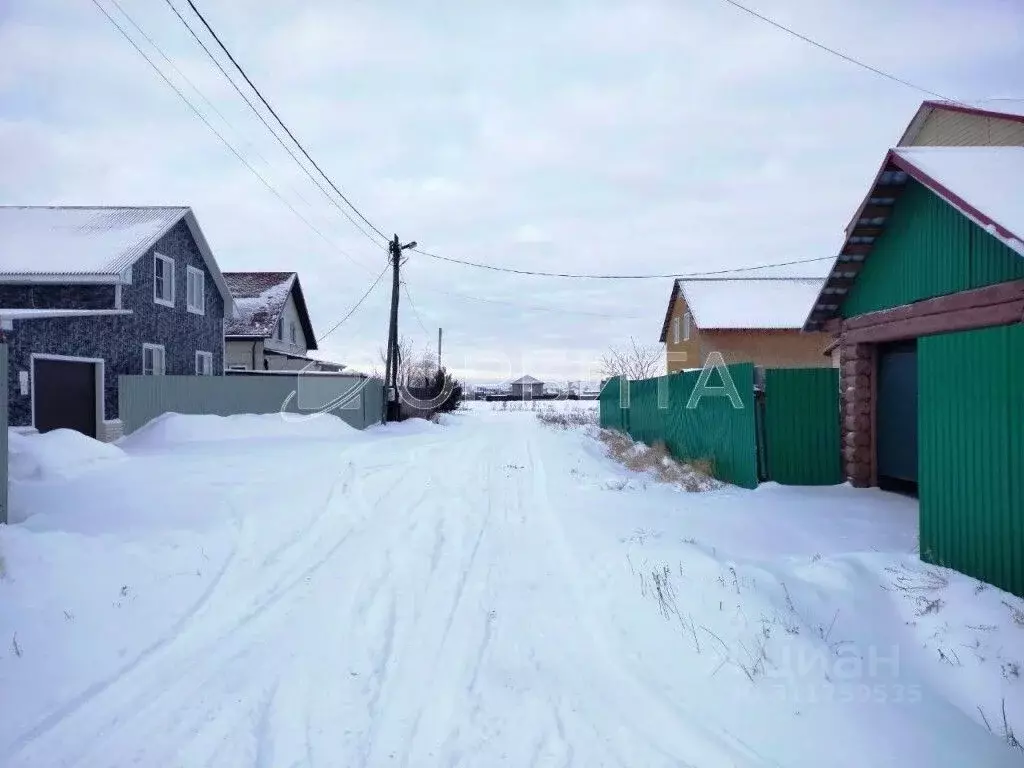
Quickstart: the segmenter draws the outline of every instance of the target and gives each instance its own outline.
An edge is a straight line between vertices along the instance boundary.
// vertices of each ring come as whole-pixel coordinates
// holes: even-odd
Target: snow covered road
[[[173,440],[158,434],[125,443],[128,459],[67,480],[24,488],[21,504],[55,504],[58,498],[91,498],[2,530],[11,613],[0,616],[0,630],[17,633],[19,653],[0,657],[0,766],[37,766],[697,766],[901,765],[911,747],[922,765],[1008,766],[1020,762],[1016,754],[945,700],[936,701],[923,672],[899,670],[923,691],[923,701],[849,708],[777,706],[778,699],[755,691],[739,667],[711,655],[708,635],[698,657],[637,584],[635,541],[616,534],[636,530],[652,506],[637,493],[636,518],[605,526],[608,516],[633,517],[631,496],[599,487],[611,464],[582,433],[548,429],[527,413],[459,413],[444,427],[415,422],[363,433],[226,440]],[[654,489],[656,507],[682,510],[699,496]],[[28,577],[54,547],[71,562],[45,561],[55,572],[42,584]],[[94,598],[105,589],[116,599]]]

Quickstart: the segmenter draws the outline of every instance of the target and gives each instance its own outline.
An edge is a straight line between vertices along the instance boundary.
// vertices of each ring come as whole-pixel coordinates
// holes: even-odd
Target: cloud
[[[268,1],[208,0],[202,7],[209,20],[324,169],[383,231],[419,241],[427,250],[478,261],[551,271],[654,273],[697,271],[830,255],[887,147],[896,140],[923,96],[816,50],[722,3],[681,3],[676,0],[430,4],[387,0],[369,5],[310,0],[298,8]],[[185,203],[193,206],[223,269],[295,269],[301,274],[315,329],[323,332],[343,316],[385,264],[384,252],[350,225],[266,131],[162,2],[118,0],[217,109],[213,110],[154,52],[154,60],[280,195],[319,231],[314,232],[232,156],[87,1],[6,0],[0,14],[0,203]],[[579,378],[604,348],[632,336],[656,342],[671,281],[597,282],[531,278],[470,269],[412,254],[403,271],[416,311],[402,294],[402,332],[425,344],[444,326],[447,358],[469,376],[507,379],[527,369],[536,376]],[[780,21],[932,89],[965,99],[1020,94],[1023,9],[1008,2],[780,0],[769,9]],[[322,345],[325,357],[370,368],[385,337],[388,295],[383,286]]]

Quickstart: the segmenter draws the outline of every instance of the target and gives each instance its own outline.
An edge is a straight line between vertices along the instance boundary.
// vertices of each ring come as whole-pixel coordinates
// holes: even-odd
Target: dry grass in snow
[[[713,490],[723,485],[713,477],[714,466],[710,460],[700,459],[685,463],[679,462],[672,457],[664,443],[658,442],[651,446],[635,441],[626,434],[612,430],[600,430],[599,435],[600,440],[606,447],[610,456],[632,471],[653,476],[660,482],[676,485],[691,493]]]

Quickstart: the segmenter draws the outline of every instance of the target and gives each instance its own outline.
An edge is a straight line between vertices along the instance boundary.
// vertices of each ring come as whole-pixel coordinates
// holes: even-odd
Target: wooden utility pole
[[[384,394],[382,410],[382,421],[386,424],[389,420],[397,420],[399,404],[398,397],[398,372],[399,368],[398,331],[398,315],[400,284],[400,268],[402,260],[402,251],[417,247],[415,241],[402,245],[397,233],[389,244],[388,250],[393,272],[391,305],[385,371]]]

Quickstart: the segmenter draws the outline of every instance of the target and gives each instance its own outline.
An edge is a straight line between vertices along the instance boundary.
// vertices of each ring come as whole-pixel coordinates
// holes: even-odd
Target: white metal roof
[[[1024,255],[1024,147],[903,147],[893,150],[896,155],[928,178],[919,180],[959,210],[1019,253]]]
[[[188,209],[183,207],[123,208],[88,207],[0,207],[0,275],[85,275],[118,274],[143,254],[154,242],[183,217]]]
[[[800,329],[824,282],[822,278],[705,278],[678,280],[680,288],[697,327],[704,330],[725,329]]]
[[[57,309],[35,308],[0,308],[0,320],[11,320],[42,319],[72,317],[115,316],[133,314],[131,310],[117,309]]]
[[[516,380],[509,383],[511,384],[542,384],[543,382],[529,375],[526,375]]]

